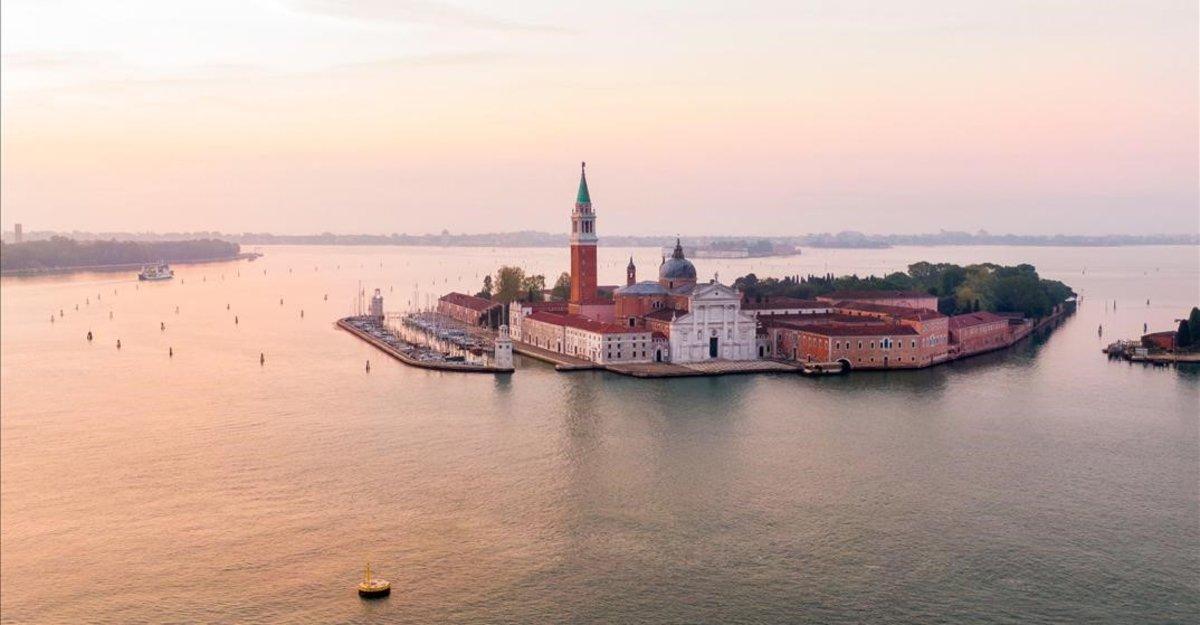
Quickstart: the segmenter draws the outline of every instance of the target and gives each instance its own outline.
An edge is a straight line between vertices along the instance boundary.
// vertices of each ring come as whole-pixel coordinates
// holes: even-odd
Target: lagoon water
[[[507,262],[553,277],[568,264],[565,249],[266,247],[260,261],[178,267],[173,282],[139,285],[132,275],[97,273],[3,280],[0,350],[0,617],[2,623],[884,623],[1184,623],[1200,612],[1200,370],[1158,369],[1107,361],[1099,351],[1104,342],[1167,327],[1200,301],[1200,255],[1195,247],[1083,248],[946,247],[808,251],[790,259],[696,261],[701,274],[885,273],[918,261],[1034,263],[1043,276],[1064,280],[1084,296],[1078,313],[1051,334],[1004,351],[924,371],[855,374],[827,379],[758,376],[646,381],[593,372],[568,374],[522,359],[512,377],[458,375],[407,368],[332,326],[352,309],[356,287],[382,288],[388,309],[399,310],[450,289],[476,290],[482,275]],[[601,283],[620,283],[630,254],[648,278],[658,265],[659,250],[600,248]],[[366,560],[395,589],[389,599],[364,603],[353,590]]]

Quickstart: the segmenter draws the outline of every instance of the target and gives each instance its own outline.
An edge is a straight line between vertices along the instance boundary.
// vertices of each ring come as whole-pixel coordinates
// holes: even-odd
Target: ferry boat
[[[145,266],[138,275],[139,280],[146,281],[150,281],[167,280],[173,278],[173,271],[165,262],[153,265]]]

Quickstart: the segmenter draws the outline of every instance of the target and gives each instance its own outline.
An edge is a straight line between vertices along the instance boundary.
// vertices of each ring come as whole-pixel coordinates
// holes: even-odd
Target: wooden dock
[[[513,368],[500,368],[487,365],[431,360],[422,360],[409,355],[395,348],[374,336],[359,329],[349,323],[349,318],[344,318],[337,321],[337,326],[374,346],[388,355],[408,365],[426,369],[464,373],[475,373],[508,374],[513,372]]]

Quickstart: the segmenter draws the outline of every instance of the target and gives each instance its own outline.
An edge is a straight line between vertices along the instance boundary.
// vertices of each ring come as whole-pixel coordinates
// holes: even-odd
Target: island
[[[153,263],[193,263],[221,261],[258,257],[257,253],[242,253],[239,244],[215,239],[146,242],[142,241],[78,241],[67,237],[55,236],[49,239],[12,243],[0,243],[0,275],[20,275],[88,270],[93,271],[110,271],[134,269]]]
[[[705,282],[679,239],[657,268],[654,280],[640,280],[632,257],[628,262],[624,285],[600,285],[597,280],[597,215],[591,203],[586,173],[582,172],[570,221],[569,270],[562,272],[548,290],[545,275],[527,275],[518,267],[506,266],[486,278],[478,294],[448,293],[439,298],[436,311],[425,311],[423,321],[442,327],[488,328],[512,340],[512,351],[554,364],[559,370],[603,369],[635,377],[676,377],[735,373],[796,372],[817,375],[863,370],[920,369],[1007,347],[1038,330],[1052,326],[1074,310],[1075,292],[1060,281],[1042,279],[1032,265],[914,263],[906,271],[881,276],[792,276],[762,278],[750,273],[726,285],[715,276]]]

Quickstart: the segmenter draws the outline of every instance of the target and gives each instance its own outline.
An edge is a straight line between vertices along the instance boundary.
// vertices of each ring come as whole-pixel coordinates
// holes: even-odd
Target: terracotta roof
[[[1007,323],[1008,319],[990,312],[983,311],[951,316],[949,319],[949,329],[956,330],[983,324],[1000,322]]]
[[[602,322],[578,315],[549,313],[549,312],[535,311],[524,318],[550,324],[564,326],[601,334],[645,334],[647,330],[636,328],[630,328],[615,324]]]
[[[669,321],[676,315],[680,316],[686,314],[686,311],[679,311],[669,308],[662,308],[643,315],[645,318],[656,319],[656,320]]]
[[[797,327],[805,325],[830,325],[835,323],[877,326],[883,324],[888,324],[885,320],[873,317],[848,315],[837,313],[817,313],[813,314],[787,315],[774,315],[762,316],[758,318],[761,325],[765,327]]]
[[[836,304],[836,308],[841,309],[884,314],[903,319],[921,321],[946,317],[941,313],[926,309],[919,309],[901,306],[896,306],[850,301],[841,301]]]
[[[907,335],[919,335],[917,331],[907,326],[890,324],[874,325],[845,325],[815,324],[794,327],[798,331],[832,337],[851,336],[884,336]]]
[[[485,299],[461,293],[451,292],[439,298],[440,301],[444,301],[448,303],[482,312],[496,306],[502,305],[500,303]]]
[[[842,290],[823,295],[819,295],[817,299],[833,301],[842,300],[887,299],[935,298],[936,296],[920,291],[872,290]]]
[[[741,307],[746,310],[767,310],[780,309],[813,308],[827,308],[830,306],[829,302],[823,302],[816,300],[807,300],[785,297],[777,297],[775,298],[768,298],[762,302],[754,301],[743,301]]]
[[[561,311],[563,312],[567,311],[569,307],[569,303],[565,301],[544,301],[542,302],[529,302],[522,304],[534,311],[555,312]]]

